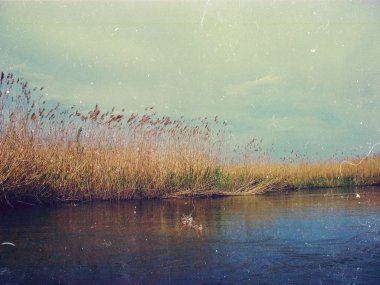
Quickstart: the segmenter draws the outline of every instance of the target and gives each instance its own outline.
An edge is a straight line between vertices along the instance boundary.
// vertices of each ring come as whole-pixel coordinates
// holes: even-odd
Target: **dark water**
[[[54,207],[39,207],[0,211],[0,242],[13,242],[16,246],[0,245],[0,284],[380,284],[380,188],[353,189],[325,190],[263,196],[189,200],[159,200],[116,203],[102,203],[79,205],[62,205]],[[182,214],[192,214],[196,226],[202,225],[203,229],[199,230],[181,225]],[[360,193],[360,198],[356,197],[355,192]]]

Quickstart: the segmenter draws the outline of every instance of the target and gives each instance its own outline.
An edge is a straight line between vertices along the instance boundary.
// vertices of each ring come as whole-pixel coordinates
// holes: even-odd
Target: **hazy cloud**
[[[27,65],[24,63],[19,63],[21,64],[16,64],[9,66],[9,70],[11,71],[15,71],[22,72],[26,70],[27,70]]]
[[[228,85],[225,89],[226,94],[229,95],[244,96],[250,94],[252,94],[258,91],[262,91],[266,89],[269,89],[276,85],[281,83],[285,81],[283,79],[281,76],[273,75],[268,75],[257,79],[243,82],[243,83],[231,85]]]
[[[18,73],[19,74],[23,74],[26,80],[34,82],[39,82],[48,83],[46,82],[56,79],[51,75],[46,73],[38,72],[33,71],[28,65],[24,63],[19,63],[21,64],[15,64],[9,67],[9,71]]]

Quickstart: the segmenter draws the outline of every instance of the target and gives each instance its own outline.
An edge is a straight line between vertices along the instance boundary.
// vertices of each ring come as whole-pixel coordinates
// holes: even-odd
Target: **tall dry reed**
[[[59,104],[53,105],[42,95],[43,88],[30,90],[27,82],[19,78],[15,78],[12,73],[7,74],[1,73],[0,90],[0,204],[28,203],[58,201],[108,199],[124,199],[166,197],[182,195],[249,194],[289,188],[375,184],[380,182],[380,157],[371,157],[366,159],[358,166],[345,165],[341,168],[339,163],[276,163],[256,158],[252,163],[252,154],[260,151],[260,141],[254,140],[244,146],[240,161],[227,160],[226,143],[229,134],[225,123],[217,119],[199,118],[191,120],[158,115],[153,107],[147,108],[142,114],[128,113],[123,110],[102,111],[98,105],[86,112],[73,106],[66,108]]]

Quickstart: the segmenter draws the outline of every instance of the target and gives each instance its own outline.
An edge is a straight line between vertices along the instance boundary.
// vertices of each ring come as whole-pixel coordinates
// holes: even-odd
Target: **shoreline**
[[[203,191],[190,190],[186,190],[164,194],[160,196],[134,196],[126,198],[112,198],[104,199],[95,197],[90,199],[84,197],[75,199],[55,197],[52,199],[40,199],[36,196],[33,200],[30,195],[17,197],[17,200],[10,200],[3,194],[0,198],[0,209],[25,207],[32,206],[44,206],[75,203],[73,204],[82,204],[98,202],[106,202],[115,203],[127,201],[156,200],[179,199],[214,199],[218,198],[250,196],[259,195],[274,194],[289,192],[305,191],[319,189],[338,189],[336,188],[344,189],[344,188],[348,189],[376,187],[380,187],[380,182],[372,184],[344,185],[336,186],[326,186],[316,185],[312,187],[284,187],[278,188],[274,186],[263,188],[263,185],[259,185],[257,188],[253,188],[249,191],[242,192],[234,191],[210,190]]]

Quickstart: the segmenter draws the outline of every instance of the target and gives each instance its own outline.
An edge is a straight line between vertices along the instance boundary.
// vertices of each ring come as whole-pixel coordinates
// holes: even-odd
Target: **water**
[[[17,247],[6,245],[0,246],[0,284],[309,284],[380,284],[380,188],[351,189],[335,189],[262,196],[188,200],[158,200],[115,203],[99,203],[79,205],[69,204],[51,207],[38,207],[2,210],[0,218],[0,242],[13,242]],[[195,226],[202,224],[202,231],[181,224],[182,214],[193,216]]]

